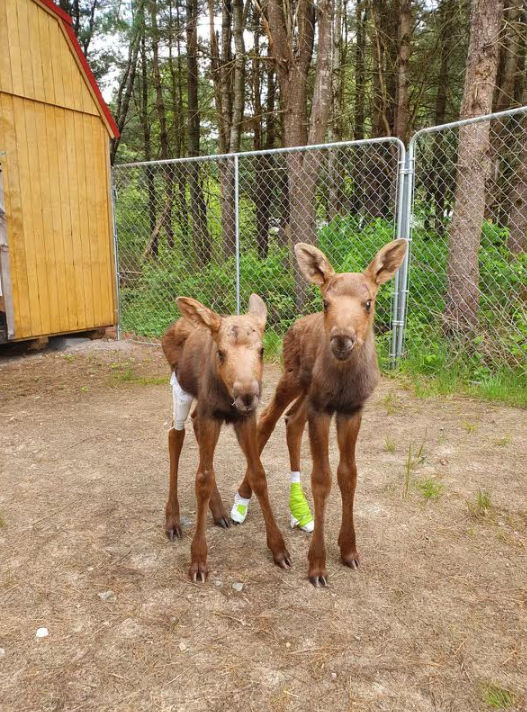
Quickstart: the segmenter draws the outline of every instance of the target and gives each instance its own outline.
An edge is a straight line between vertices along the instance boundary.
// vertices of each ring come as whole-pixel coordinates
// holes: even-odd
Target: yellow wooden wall
[[[59,21],[32,0],[0,0],[0,152],[4,152],[2,167],[15,320],[15,339],[112,325],[116,322],[116,310],[109,172],[109,134]]]

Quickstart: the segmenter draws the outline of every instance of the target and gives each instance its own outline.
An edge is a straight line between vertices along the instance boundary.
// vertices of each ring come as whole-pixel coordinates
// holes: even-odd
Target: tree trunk
[[[522,117],[519,121],[519,137],[517,145],[518,153],[518,162],[514,173],[511,179],[511,187],[510,202],[508,248],[512,259],[527,250],[527,241],[526,237],[527,227],[527,117]],[[527,104],[527,81],[524,85],[522,101],[523,105]]]
[[[155,106],[160,128],[159,132],[161,153],[161,160],[168,160],[169,154],[167,120],[159,60],[159,32],[157,22],[157,15],[158,9],[157,0],[150,0],[150,5],[152,48],[152,57],[153,79],[156,99]],[[162,212],[165,216],[164,227],[169,248],[174,248],[174,233],[172,223],[172,212],[174,188],[174,183],[171,166],[163,164],[162,171],[165,188],[167,208]],[[156,249],[152,249],[152,256],[158,257],[157,236],[156,241]]]
[[[460,130],[454,212],[450,234],[448,264],[448,291],[446,299],[446,324],[449,331],[473,332],[477,325],[479,294],[479,261],[478,256],[485,205],[485,181],[488,168],[489,130],[488,121],[464,126]],[[498,64],[498,41],[503,11],[503,0],[472,0],[471,30],[461,116],[465,118],[490,113]]]
[[[152,161],[151,140],[151,131],[148,101],[148,83],[147,64],[146,41],[146,19],[143,7],[142,18],[141,49],[141,112],[140,117],[143,130],[144,148],[144,161]],[[154,177],[153,172],[151,167],[145,167],[146,176],[148,199],[149,233],[151,236],[147,253],[158,250],[158,241],[152,246],[152,239],[155,233],[156,223],[156,199]]]
[[[366,43],[367,39],[366,28],[368,7],[365,0],[357,0],[356,7],[356,38],[355,61],[355,94],[354,117],[354,133],[353,138],[356,140],[362,140],[365,136],[364,130],[365,114],[366,65]]]
[[[400,0],[399,11],[398,34],[397,90],[397,103],[396,116],[395,135],[406,145],[409,129],[409,78],[408,74],[409,68],[409,61],[411,49],[411,37],[412,25],[411,4],[411,0]]]
[[[447,106],[449,86],[449,65],[452,49],[455,12],[457,0],[442,0],[439,10],[439,71],[434,123],[439,126],[447,121]],[[440,131],[434,135],[432,166],[432,183],[431,190],[434,206],[435,226],[438,233],[442,232],[447,199],[452,192],[452,176],[448,168],[447,144],[444,132]]]
[[[187,0],[187,70],[188,78],[187,82],[188,106],[188,156],[198,156],[200,152],[200,120],[198,100],[198,62],[197,53],[198,49],[197,38],[198,0]],[[198,265],[205,266],[210,262],[211,254],[211,242],[207,224],[207,212],[200,177],[200,164],[196,162],[190,162],[188,170],[194,245]]]
[[[114,115],[117,126],[121,135],[128,115],[129,107],[134,85],[138,58],[141,23],[137,18],[141,18],[144,10],[144,0],[141,0],[138,10],[136,18],[131,29],[130,40],[127,63],[118,86],[116,110]],[[111,146],[110,155],[112,164],[114,163],[120,140],[120,136],[111,140]]]
[[[516,120],[507,118],[494,120],[491,127],[490,168],[487,190],[487,198],[486,217],[505,228],[510,210],[510,190],[511,166],[515,159],[509,138]],[[497,87],[495,93],[494,111],[499,112],[507,110],[514,105],[514,95],[524,42],[526,25],[521,20],[524,9],[524,0],[506,0],[504,10],[504,29],[502,37]]]

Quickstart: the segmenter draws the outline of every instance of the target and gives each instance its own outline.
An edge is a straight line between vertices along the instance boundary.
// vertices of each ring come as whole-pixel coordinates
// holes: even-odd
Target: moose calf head
[[[324,323],[332,354],[338,361],[346,361],[350,356],[354,348],[360,348],[373,324],[375,299],[380,285],[391,279],[403,261],[407,245],[405,239],[397,239],[381,248],[371,263],[363,273],[345,273],[337,274],[327,258],[320,250],[310,244],[298,243],[295,247],[295,253],[300,269],[308,281],[320,287],[324,303]]]
[[[267,315],[266,305],[258,295],[252,294],[249,301],[248,314],[223,317],[194,299],[180,296],[176,301],[183,315],[196,326],[207,328],[210,332],[213,344],[212,365],[237,410],[243,415],[247,415],[256,409],[260,400],[264,350],[262,341]]]

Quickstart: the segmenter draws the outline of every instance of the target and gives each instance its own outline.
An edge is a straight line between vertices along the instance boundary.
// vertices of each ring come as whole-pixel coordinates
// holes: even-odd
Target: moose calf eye
[[[260,350],[260,357],[263,359],[265,351],[266,350],[262,347]]]
[[[371,300],[367,300],[365,304],[366,311],[369,312],[371,309]]]
[[[225,358],[225,353],[223,350],[219,349],[218,350],[218,356],[219,360],[223,362]]]
[[[329,306],[328,302],[325,299],[323,302],[323,307],[326,312]]]

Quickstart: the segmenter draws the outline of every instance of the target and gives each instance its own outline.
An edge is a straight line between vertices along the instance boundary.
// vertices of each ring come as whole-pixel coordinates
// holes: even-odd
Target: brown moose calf
[[[249,303],[249,310],[246,315],[222,317],[195,300],[183,297],[176,299],[183,316],[168,328],[162,340],[163,351],[173,372],[172,379],[174,394],[174,426],[169,432],[170,476],[169,494],[166,509],[165,529],[169,539],[181,538],[181,532],[177,486],[179,461],[185,435],[184,425],[193,398],[198,400],[192,416],[194,430],[199,447],[199,463],[196,478],[197,518],[196,530],[191,547],[191,563],[189,574],[194,582],[206,580],[207,570],[206,518],[209,505],[216,525],[229,527],[229,521],[216,485],[213,464],[214,452],[223,422],[233,424],[239,442],[247,461],[247,480],[259,499],[267,532],[267,543],[276,564],[286,569],[290,567],[290,558],[282,536],[276,524],[269,501],[266,478],[257,447],[256,409],[260,399],[263,368],[263,353],[262,338],[267,316],[266,306],[260,297],[252,294]]]
[[[258,426],[258,452],[261,453],[279,418],[289,404],[294,401],[286,416],[287,441],[292,471],[300,471],[300,451],[302,435],[307,421],[313,465],[311,480],[315,511],[315,526],[309,553],[309,580],[316,586],[326,586],[327,580],[324,523],[326,503],[331,485],[331,475],[328,451],[329,429],[332,416],[336,413],[337,438],[340,454],[337,476],[342,498],[342,523],[338,540],[343,564],[355,569],[359,562],[354,531],[353,508],[357,477],[355,450],[364,404],[377,385],[379,374],[373,329],[375,299],[380,285],[392,278],[402,262],[406,251],[406,240],[398,239],[384,246],[377,254],[364,273],[337,274],[324,254],[314,246],[301,243],[294,247],[300,269],[307,279],[321,288],[325,311],[301,318],[293,325],[284,338],[283,352],[284,372],[271,402],[262,414]],[[247,498],[251,497],[251,486],[246,476],[239,489],[239,496]]]

